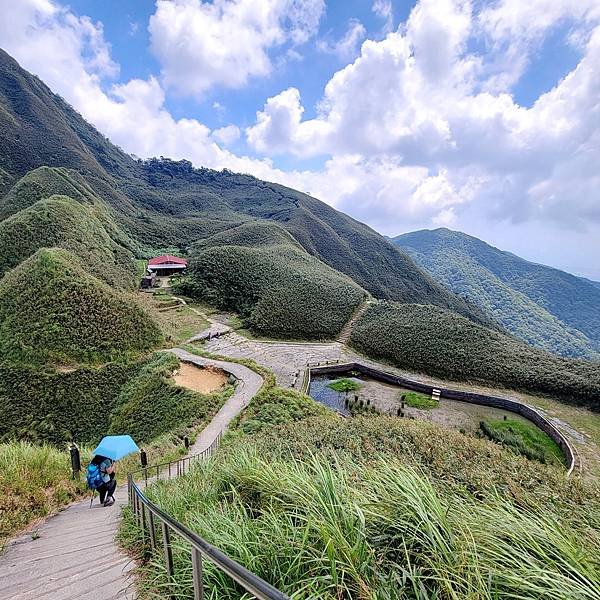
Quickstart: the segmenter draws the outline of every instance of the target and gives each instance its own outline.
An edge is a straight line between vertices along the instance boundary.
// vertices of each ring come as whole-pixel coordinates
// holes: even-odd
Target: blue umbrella
[[[139,451],[139,448],[130,435],[119,435],[117,436],[105,436],[97,447],[93,451],[93,455],[99,455],[116,461],[132,453]]]

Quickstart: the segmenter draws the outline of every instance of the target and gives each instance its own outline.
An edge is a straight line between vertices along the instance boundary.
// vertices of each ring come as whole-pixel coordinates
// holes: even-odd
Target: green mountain
[[[401,251],[371,229],[309,196],[279,185],[261,181],[251,176],[203,169],[194,169],[189,161],[173,161],[166,159],[136,160],[112,144],[38,79],[25,71],[7,54],[0,51],[0,166],[4,191],[10,195],[10,187],[34,170],[44,166],[75,170],[96,196],[102,199],[122,229],[144,248],[179,247],[185,249],[191,244],[214,234],[250,221],[274,221],[289,232],[305,251],[335,270],[345,274],[376,297],[403,302],[422,302],[450,309],[482,323],[493,325],[486,315],[436,282]],[[26,205],[31,194],[17,190],[11,193],[19,198],[20,209]],[[62,188],[58,193],[69,193]]]
[[[76,256],[61,249],[41,249],[10,272],[0,282],[0,356],[7,362],[30,365],[88,363],[97,363],[134,358],[160,345],[162,338],[159,330],[140,307],[126,296],[85,272]]]
[[[585,363],[574,361],[556,362],[556,357],[533,349],[504,333],[482,308],[450,291],[419,267],[406,253],[368,227],[305,194],[246,175],[195,168],[187,161],[133,159],[108,141],[40,81],[20,68],[8,55],[0,52],[0,214],[0,263],[6,265],[0,284],[0,363],[41,367],[46,365],[130,361],[160,344],[162,337],[150,318],[130,297],[115,288],[128,287],[136,261],[159,249],[176,248],[190,256],[190,269],[180,288],[187,294],[239,312],[254,332],[278,337],[320,339],[334,337],[368,294],[384,302],[372,306],[358,323],[352,343],[365,352],[417,370],[549,393],[590,404],[587,390],[598,391]],[[396,353],[411,350],[405,346],[421,345],[417,360]],[[497,366],[486,370],[486,366],[503,347]],[[447,373],[440,365],[439,355],[447,357]],[[452,339],[444,353],[434,349]],[[432,331],[431,324],[439,322],[440,330]],[[409,314],[408,324],[397,315]]]
[[[511,253],[499,250],[474,237],[443,228],[409,233],[394,238],[394,243],[412,256],[416,262],[447,287],[478,305],[515,336],[537,347],[565,356],[600,360],[600,287],[592,282],[549,267],[529,262]]]
[[[133,287],[135,282],[136,266],[133,254],[112,238],[97,214],[102,209],[78,202],[66,196],[51,196],[50,198],[38,201],[29,207],[18,212],[0,223],[0,253],[3,259],[0,265],[0,277],[41,248],[60,247],[71,252],[77,256],[88,272],[116,287]]]

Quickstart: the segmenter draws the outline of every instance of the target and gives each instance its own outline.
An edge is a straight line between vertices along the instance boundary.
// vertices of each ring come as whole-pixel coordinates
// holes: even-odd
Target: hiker
[[[115,464],[113,460],[109,458],[99,455],[95,455],[87,469],[87,479],[89,487],[98,491],[100,496],[100,503],[107,507],[114,504],[114,494],[116,487],[115,468]]]

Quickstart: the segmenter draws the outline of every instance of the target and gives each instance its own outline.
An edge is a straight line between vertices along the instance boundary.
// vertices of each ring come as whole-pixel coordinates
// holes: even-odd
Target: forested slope
[[[597,364],[580,360],[562,358],[532,347],[503,333],[489,330],[446,310],[427,306],[384,302],[371,305],[356,325],[351,338],[352,345],[365,354],[388,362],[398,367],[451,380],[481,382],[513,389],[554,396],[566,402],[585,405],[596,411],[600,411],[600,370]]]
[[[304,251],[288,232],[277,225],[259,222],[244,225],[215,235],[193,246],[188,275],[179,290],[190,296],[239,313],[253,331],[260,334],[301,339],[330,339],[337,335],[367,293],[348,277],[334,270]]]
[[[532,345],[566,356],[600,360],[600,288],[589,281],[552,268],[526,261],[510,253],[499,250],[472,236],[442,228],[432,231],[426,230],[400,235],[393,242],[407,252],[436,279],[458,294],[466,297],[491,315],[510,332]]]

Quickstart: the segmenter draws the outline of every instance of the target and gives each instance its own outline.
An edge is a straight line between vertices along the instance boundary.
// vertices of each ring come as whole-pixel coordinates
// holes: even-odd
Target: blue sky
[[[119,1],[0,0],[4,20],[0,24],[0,45],[65,98],[114,142],[137,156],[161,155],[190,159],[195,165],[244,171],[306,191],[389,235],[441,225],[461,230],[530,259],[599,279],[600,231],[600,82],[600,7],[597,0],[425,0],[412,3],[399,0],[195,0]]]

